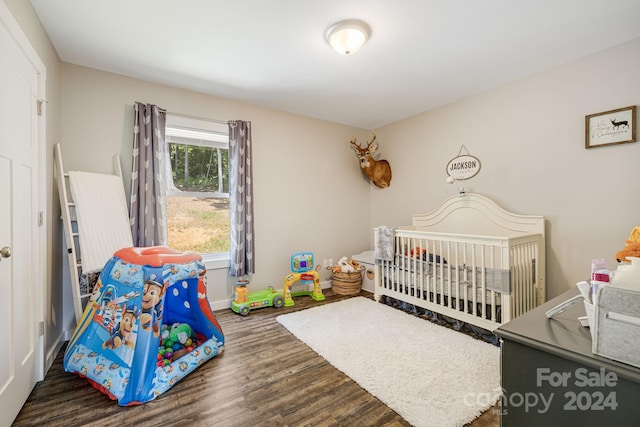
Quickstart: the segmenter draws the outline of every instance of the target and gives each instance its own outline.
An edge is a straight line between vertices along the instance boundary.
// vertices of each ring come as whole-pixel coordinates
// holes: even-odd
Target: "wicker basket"
[[[331,283],[333,292],[340,295],[354,295],[360,293],[361,289],[363,268],[362,268],[355,272],[333,272]]]

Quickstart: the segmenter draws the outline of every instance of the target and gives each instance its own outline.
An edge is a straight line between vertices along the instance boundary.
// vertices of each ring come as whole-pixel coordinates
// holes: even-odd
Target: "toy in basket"
[[[332,280],[331,280],[333,292],[340,295],[354,295],[361,292],[362,280],[362,274],[365,268],[357,262],[353,260],[348,260],[347,257],[342,257],[338,262],[338,264],[332,267]]]

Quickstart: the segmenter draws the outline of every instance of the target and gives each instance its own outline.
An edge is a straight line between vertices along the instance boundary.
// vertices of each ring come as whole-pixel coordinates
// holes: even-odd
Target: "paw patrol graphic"
[[[93,291],[89,299],[89,304],[91,304],[97,310],[99,306],[98,299],[102,293],[102,283],[100,278],[99,277],[93,289]]]
[[[145,282],[142,300],[142,313],[140,316],[141,325],[143,330],[148,331],[153,331],[154,337],[158,337],[163,313],[162,310],[162,299],[164,292],[164,286],[156,281],[150,280]]]
[[[95,376],[99,376],[105,369],[105,365],[100,363],[94,366],[94,374]]]
[[[96,310],[94,316],[94,320],[100,324],[106,329],[111,330],[114,325],[114,318],[115,316],[113,302],[116,296],[116,291],[114,285],[107,285],[98,297],[97,296],[91,304],[93,305]]]
[[[93,304],[97,306],[97,309],[94,315],[94,321],[101,325],[107,330],[112,331],[114,328],[121,320],[122,311],[126,302],[139,296],[139,292],[132,291],[122,296],[118,297],[116,288],[112,285],[108,285],[105,289],[100,300],[98,305],[98,298]]]
[[[112,349],[119,348],[123,345],[133,349],[135,343],[133,339],[132,334],[138,315],[138,308],[134,306],[128,309],[122,314],[122,318],[112,335],[103,343],[102,347],[103,349],[107,348]]]
[[[129,247],[118,250],[106,264],[87,302],[86,309],[65,351],[64,370],[87,378],[92,385],[122,406],[128,406],[149,402],[166,391],[196,368],[221,352],[224,347],[224,335],[208,302],[204,282],[206,270],[199,254],[188,252],[182,253],[166,247]],[[169,347],[161,335],[165,326],[170,336],[169,328],[175,323],[190,327],[192,332],[186,339],[181,339],[181,329],[176,327],[174,342]],[[172,353],[169,364],[157,364],[161,348]],[[189,336],[197,331],[197,337]]]

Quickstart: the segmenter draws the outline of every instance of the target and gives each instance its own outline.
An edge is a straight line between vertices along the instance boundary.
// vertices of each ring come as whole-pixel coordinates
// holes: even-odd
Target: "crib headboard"
[[[473,193],[467,193],[463,195],[456,195],[444,200],[434,211],[424,214],[413,214],[412,219],[412,225],[417,229],[456,234],[495,236],[510,238],[534,234],[541,234],[544,238],[545,230],[544,217],[536,215],[521,215],[507,211],[499,206],[492,200],[484,196]]]

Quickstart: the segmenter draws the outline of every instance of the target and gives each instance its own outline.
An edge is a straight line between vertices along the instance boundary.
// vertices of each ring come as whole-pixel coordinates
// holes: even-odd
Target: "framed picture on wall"
[[[585,116],[585,148],[591,148],[617,144],[629,143],[636,142],[636,128],[635,121],[636,105]]]

